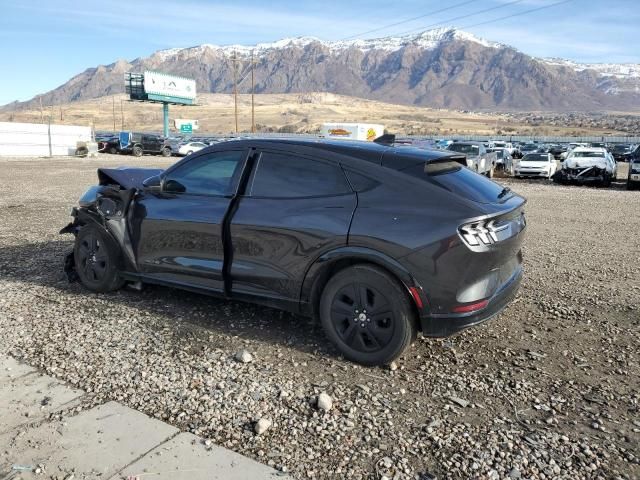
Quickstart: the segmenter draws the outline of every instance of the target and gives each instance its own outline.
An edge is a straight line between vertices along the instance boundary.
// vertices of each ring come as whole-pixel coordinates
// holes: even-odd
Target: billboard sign
[[[321,136],[328,138],[353,140],[372,141],[384,134],[384,126],[379,124],[349,123],[326,123],[321,126],[320,132]]]
[[[196,84],[195,80],[166,74],[158,72],[144,71],[144,91],[149,100],[190,104],[195,103],[196,95]]]

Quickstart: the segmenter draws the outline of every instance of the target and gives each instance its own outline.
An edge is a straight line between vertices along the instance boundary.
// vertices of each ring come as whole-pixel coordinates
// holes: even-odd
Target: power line
[[[481,10],[467,14],[451,18],[447,20],[435,23],[422,27],[416,28],[406,31],[402,32],[396,35],[404,35],[418,31],[423,31],[439,25],[449,24],[451,22],[459,20],[484,13],[495,10],[503,8],[520,3],[525,0],[515,0],[500,5]]]
[[[404,20],[394,23],[386,25],[370,30],[346,37],[342,40],[348,40],[379,31],[394,27],[402,24],[411,22],[422,18],[440,13],[460,7],[476,1],[478,0],[468,0],[442,9],[437,10],[421,15]]]
[[[471,28],[507,19],[514,17],[531,13],[538,11],[556,6],[573,1],[574,0],[564,0],[547,5],[535,8],[512,14],[486,21],[462,27],[464,29]]]

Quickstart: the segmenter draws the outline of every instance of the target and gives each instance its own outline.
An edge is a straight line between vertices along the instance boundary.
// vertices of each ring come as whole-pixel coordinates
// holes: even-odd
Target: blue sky
[[[0,0],[0,50],[4,75],[0,75],[0,105],[16,100],[25,100],[54,88],[88,67],[111,63],[120,58],[131,60],[164,48],[185,47],[206,43],[219,44],[252,44],[296,36],[314,36],[328,40],[339,40],[424,14],[430,14],[423,18],[370,33],[366,37],[388,36],[431,26],[455,26],[487,39],[508,44],[534,56],[566,58],[581,62],[606,63],[640,63],[640,0],[572,0],[552,8],[498,21],[491,20],[558,2],[554,0],[473,0],[464,5],[434,14],[429,13],[462,3],[464,0],[331,0],[289,1],[225,0],[221,1],[183,0]],[[457,18],[494,7],[499,8],[462,19]]]

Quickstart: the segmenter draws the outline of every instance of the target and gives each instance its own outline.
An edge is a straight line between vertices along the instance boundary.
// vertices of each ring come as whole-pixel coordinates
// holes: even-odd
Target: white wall
[[[49,156],[48,124],[40,124],[5,122],[0,122],[0,156]],[[51,124],[51,138],[52,152],[53,156],[74,155],[78,141],[91,142],[91,127],[59,125]]]

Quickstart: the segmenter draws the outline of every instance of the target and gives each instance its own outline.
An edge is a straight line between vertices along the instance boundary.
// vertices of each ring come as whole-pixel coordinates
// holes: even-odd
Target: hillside
[[[640,110],[640,76],[635,75],[640,69],[637,65],[580,65],[564,60],[534,58],[509,46],[487,41],[453,28],[442,28],[411,36],[337,42],[327,42],[309,37],[281,40],[277,42],[252,46],[219,46],[207,44],[189,48],[177,48],[159,51],[148,57],[131,61],[119,60],[109,65],[87,69],[59,87],[42,95],[43,105],[55,105],[105,96],[123,92],[123,73],[130,71],[156,70],[195,78],[200,93],[230,93],[233,88],[233,54],[237,55],[241,93],[250,92],[250,58],[253,53],[255,60],[256,93],[289,93],[326,92],[407,105],[460,109],[539,110]],[[41,102],[39,97],[29,102],[5,107],[13,109],[32,108]]]
[[[591,120],[589,116],[564,115],[504,114],[469,112],[400,105],[326,93],[303,94],[256,94],[256,123],[260,131],[313,132],[318,130],[321,123],[330,121],[383,123],[389,131],[399,134],[492,134],[571,135],[593,135],[622,134],[626,131],[632,131],[624,116],[606,116],[614,119],[609,122]],[[93,125],[98,130],[114,130],[114,120],[116,130],[124,129],[150,131],[160,131],[162,127],[162,114],[160,105],[128,101],[126,95],[120,94],[100,98],[73,102],[53,107],[0,112],[0,121],[39,122],[51,116],[54,123]],[[198,99],[199,105],[194,107],[170,107],[170,118],[191,118],[199,120],[202,132],[217,133],[232,133],[234,129],[233,95],[224,94],[201,94]],[[239,125],[241,131],[249,131],[251,123],[250,95],[239,95]]]

